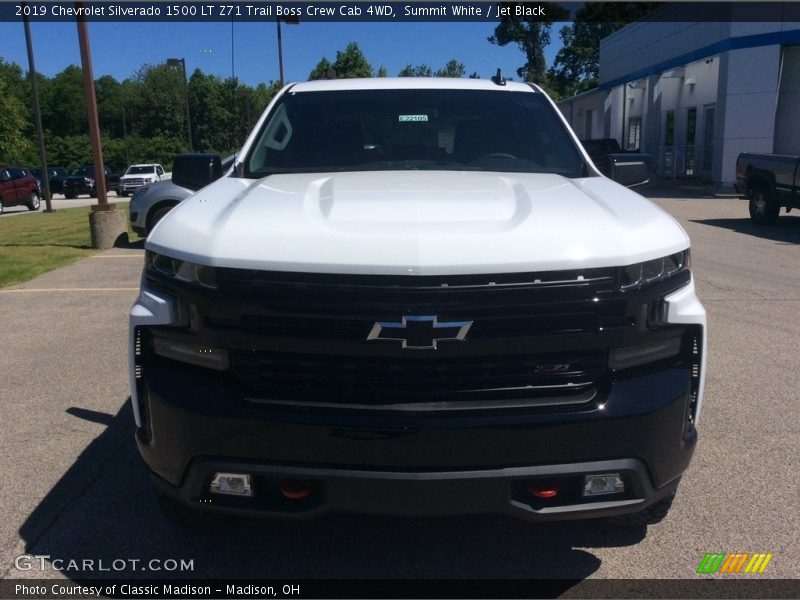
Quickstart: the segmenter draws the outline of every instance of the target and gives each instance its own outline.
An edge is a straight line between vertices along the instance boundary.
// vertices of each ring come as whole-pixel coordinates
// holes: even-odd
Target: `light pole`
[[[54,212],[51,200],[52,195],[50,190],[48,169],[44,141],[36,75],[36,71],[31,38],[29,20],[27,14],[23,11],[23,18],[29,66],[34,114],[35,118],[37,137],[42,175],[43,193],[46,204],[46,212]],[[22,5],[27,8],[27,2]]]
[[[277,33],[278,58],[279,64],[279,82],[281,88],[284,84],[284,76],[283,57],[282,42],[281,23],[282,19],[287,24],[299,24],[299,17],[295,16],[288,16],[286,17],[280,17],[276,19]]]
[[[188,80],[186,70],[185,58],[169,58],[166,62],[167,65],[171,67],[181,66],[183,75],[185,93],[186,115],[189,148],[190,152],[194,152],[192,137],[189,103],[188,84]]]

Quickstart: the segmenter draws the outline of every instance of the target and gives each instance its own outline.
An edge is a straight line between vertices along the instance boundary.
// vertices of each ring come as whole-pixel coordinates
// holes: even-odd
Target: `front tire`
[[[1,197],[0,200],[0,215],[2,215],[4,211],[4,205]]]
[[[779,215],[780,206],[776,202],[770,189],[761,183],[751,188],[749,195],[749,212],[753,222],[760,225],[771,225],[776,221]]]
[[[66,193],[65,195],[65,199],[69,200],[77,198],[76,197],[76,195],[71,193]]]
[[[41,202],[38,193],[32,192],[26,205],[29,211],[39,211]]]

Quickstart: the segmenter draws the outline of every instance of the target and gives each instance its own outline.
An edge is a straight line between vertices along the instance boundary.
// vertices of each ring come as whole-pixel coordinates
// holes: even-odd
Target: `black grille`
[[[435,409],[555,406],[567,408],[603,401],[613,378],[607,362],[610,349],[645,343],[652,325],[650,306],[681,281],[664,282],[642,291],[619,291],[619,268],[539,273],[439,276],[388,276],[287,273],[225,268],[220,271],[221,292],[205,291],[172,284],[185,305],[189,330],[157,332],[181,342],[228,350],[230,357],[229,377],[240,387],[242,396],[253,402],[300,405],[431,410]],[[465,339],[443,337],[435,349],[406,349],[395,335],[376,340],[372,333],[376,322],[395,324],[411,316],[436,316],[438,322],[472,322]]]
[[[489,408],[502,405],[504,401],[515,400],[531,405],[565,405],[585,403],[594,399],[607,367],[607,353],[589,353],[538,358],[533,356],[473,359],[408,358],[392,361],[376,358],[305,355],[290,356],[265,352],[233,352],[231,356],[231,367],[236,377],[249,388],[253,397],[267,400],[373,406],[458,401],[475,403],[475,408]]]
[[[437,315],[442,320],[467,320],[475,322],[468,336],[472,342],[542,335],[594,334],[600,331],[633,326],[633,319],[628,313],[626,300],[617,292],[617,269],[591,269],[576,271],[475,276],[413,277],[314,275],[227,269],[223,273],[223,284],[226,294],[239,300],[245,308],[233,319],[230,311],[218,311],[211,305],[204,315],[204,326],[216,330],[234,330],[250,334],[321,340],[364,341],[376,321],[396,321],[405,315]]]

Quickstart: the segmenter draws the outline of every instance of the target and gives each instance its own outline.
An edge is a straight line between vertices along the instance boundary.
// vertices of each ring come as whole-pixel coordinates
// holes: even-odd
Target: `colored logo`
[[[773,553],[748,553],[744,552],[732,553],[718,552],[720,553],[706,553],[695,572],[701,574],[725,573],[723,574],[740,573],[746,573],[750,574],[763,573],[769,563],[773,557]]]

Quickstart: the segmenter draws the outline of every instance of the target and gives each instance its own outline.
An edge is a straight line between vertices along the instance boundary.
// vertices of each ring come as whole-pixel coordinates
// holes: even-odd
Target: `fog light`
[[[614,494],[624,492],[624,483],[619,473],[612,473],[610,474],[605,474],[585,476],[584,481],[584,485],[583,496],[592,496]]]
[[[245,474],[225,473],[216,473],[213,478],[210,487],[210,493],[251,497],[253,496],[250,475]]]

